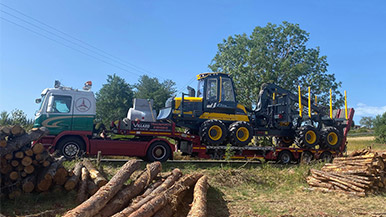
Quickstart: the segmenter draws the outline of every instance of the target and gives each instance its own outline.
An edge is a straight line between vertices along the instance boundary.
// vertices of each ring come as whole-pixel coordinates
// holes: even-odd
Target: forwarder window
[[[47,112],[50,113],[69,113],[71,108],[72,97],[68,96],[64,96],[54,95],[52,100],[49,104],[47,108]]]
[[[207,100],[212,102],[213,101],[217,101],[217,87],[218,87],[217,83],[217,79],[209,79],[207,85],[207,96],[206,98]]]

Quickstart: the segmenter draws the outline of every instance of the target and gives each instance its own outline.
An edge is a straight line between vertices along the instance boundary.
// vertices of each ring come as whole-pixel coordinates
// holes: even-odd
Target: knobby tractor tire
[[[295,142],[295,138],[293,137],[283,136],[279,136],[281,137],[274,137],[276,141],[276,145],[282,147],[288,147],[290,146]]]
[[[296,140],[296,142],[299,147],[312,149],[313,148],[319,143],[319,135],[317,131],[313,126],[307,125],[308,126],[303,126],[299,129],[298,134]]]
[[[235,146],[239,146],[241,147],[246,146],[250,143],[252,138],[253,138],[253,129],[249,123],[242,121],[232,123],[229,127],[229,139],[231,144]]]
[[[342,138],[342,137],[339,132],[335,127],[327,127],[321,130],[321,142],[323,146],[323,148],[325,148],[333,150],[338,150],[341,144]]]
[[[222,121],[218,120],[208,120],[203,123],[202,124],[200,128],[200,133],[201,141],[205,144],[212,146],[217,146],[223,144],[227,136],[227,130],[224,123]]]

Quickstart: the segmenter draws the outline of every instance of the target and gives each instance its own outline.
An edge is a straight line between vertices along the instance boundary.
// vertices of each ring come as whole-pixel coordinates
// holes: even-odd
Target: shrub
[[[374,121],[374,132],[377,142],[386,143],[386,111],[385,113],[381,115],[377,115]]]

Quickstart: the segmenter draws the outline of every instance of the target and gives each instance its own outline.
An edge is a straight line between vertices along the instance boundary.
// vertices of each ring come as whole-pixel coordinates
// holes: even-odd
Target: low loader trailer
[[[103,155],[138,157],[148,161],[165,161],[173,158],[173,153],[178,151],[185,155],[206,159],[224,159],[227,151],[232,152],[231,159],[254,159],[287,163],[298,161],[303,158],[310,159],[330,159],[337,156],[342,156],[346,149],[346,138],[351,125],[355,109],[340,109],[333,111],[330,105],[330,118],[321,120],[319,116],[311,116],[311,106],[309,106],[310,121],[321,122],[319,131],[323,131],[322,125],[326,124],[326,130],[336,126],[337,130],[327,131],[330,133],[319,138],[317,128],[299,133],[309,145],[299,145],[293,136],[287,134],[296,131],[287,124],[284,130],[267,128],[267,126],[251,128],[246,121],[230,123],[230,130],[236,130],[221,144],[215,144],[220,127],[215,124],[210,127],[207,135],[202,135],[194,126],[190,129],[185,127],[194,123],[192,118],[183,118],[185,110],[189,104],[188,100],[200,100],[193,98],[179,99],[180,107],[180,115],[177,110],[171,111],[170,106],[170,101],[165,103],[170,107],[160,112],[157,118],[153,109],[153,100],[135,99],[133,108],[130,108],[126,118],[113,122],[109,130],[102,128],[96,129],[95,125],[96,103],[94,93],[90,91],[91,83],[87,81],[83,90],[79,90],[61,86],[59,82],[55,82],[55,87],[46,89],[41,93],[41,98],[35,101],[41,105],[36,115],[34,127],[47,127],[50,133],[34,143],[40,142],[51,151],[56,151],[70,160],[83,153],[90,155],[96,155],[99,151]],[[285,116],[290,121],[290,116],[276,106],[285,106],[284,98],[289,103],[288,92],[274,93],[273,99],[284,99],[273,106],[268,107],[271,116],[265,115],[263,121],[254,116],[254,121],[274,124],[283,122],[271,122]],[[276,144],[271,146],[255,146],[249,140],[247,145],[239,145],[252,136],[259,137],[266,137],[277,138]],[[265,111],[261,108],[256,114],[263,116]],[[240,141],[233,144],[232,135]],[[167,119],[168,113],[173,112],[173,118]],[[308,102],[299,97],[299,104]],[[318,145],[316,139],[325,140]],[[217,75],[221,82],[226,79]],[[205,126],[206,120],[198,121]],[[242,111],[246,112],[245,108],[238,105]],[[236,117],[245,117],[242,115],[232,115]],[[193,116],[199,112],[192,111]],[[278,115],[271,112],[280,111]],[[208,140],[213,139],[213,142],[204,142]],[[267,104],[268,99],[261,104]],[[210,117],[203,113],[206,119]],[[227,141],[233,145],[227,146]],[[232,84],[230,79],[225,81]],[[213,113],[209,115],[220,116]],[[250,128],[254,129],[249,134]],[[326,142],[334,147],[329,147]],[[205,75],[213,80],[209,75]]]

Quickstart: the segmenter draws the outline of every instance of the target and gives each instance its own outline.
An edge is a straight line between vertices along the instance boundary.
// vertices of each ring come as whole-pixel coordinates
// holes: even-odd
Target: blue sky
[[[196,74],[209,71],[208,65],[217,51],[217,44],[229,36],[244,33],[250,34],[255,26],[265,26],[268,22],[279,24],[283,21],[299,24],[301,28],[310,33],[309,47],[320,46],[321,54],[327,56],[329,73],[334,73],[338,81],[342,81],[342,91],[347,89],[349,106],[356,108],[356,122],[358,123],[361,116],[369,116],[386,112],[386,63],[386,1],[308,1],[131,1],[70,0],[66,1],[39,0],[0,0],[0,111],[10,111],[15,108],[23,109],[31,119],[37,106],[34,102],[44,88],[53,86],[55,80],[59,80],[65,85],[80,89],[86,80],[93,80],[93,91],[98,91],[106,81],[107,75],[115,73],[131,84],[136,83],[140,75],[146,74],[161,79],[171,79],[176,82],[178,90],[185,90],[185,85],[197,85],[192,80]],[[61,33],[36,21],[36,20],[55,28]],[[94,47],[83,44],[78,39]],[[115,56],[108,59],[107,54]]]

